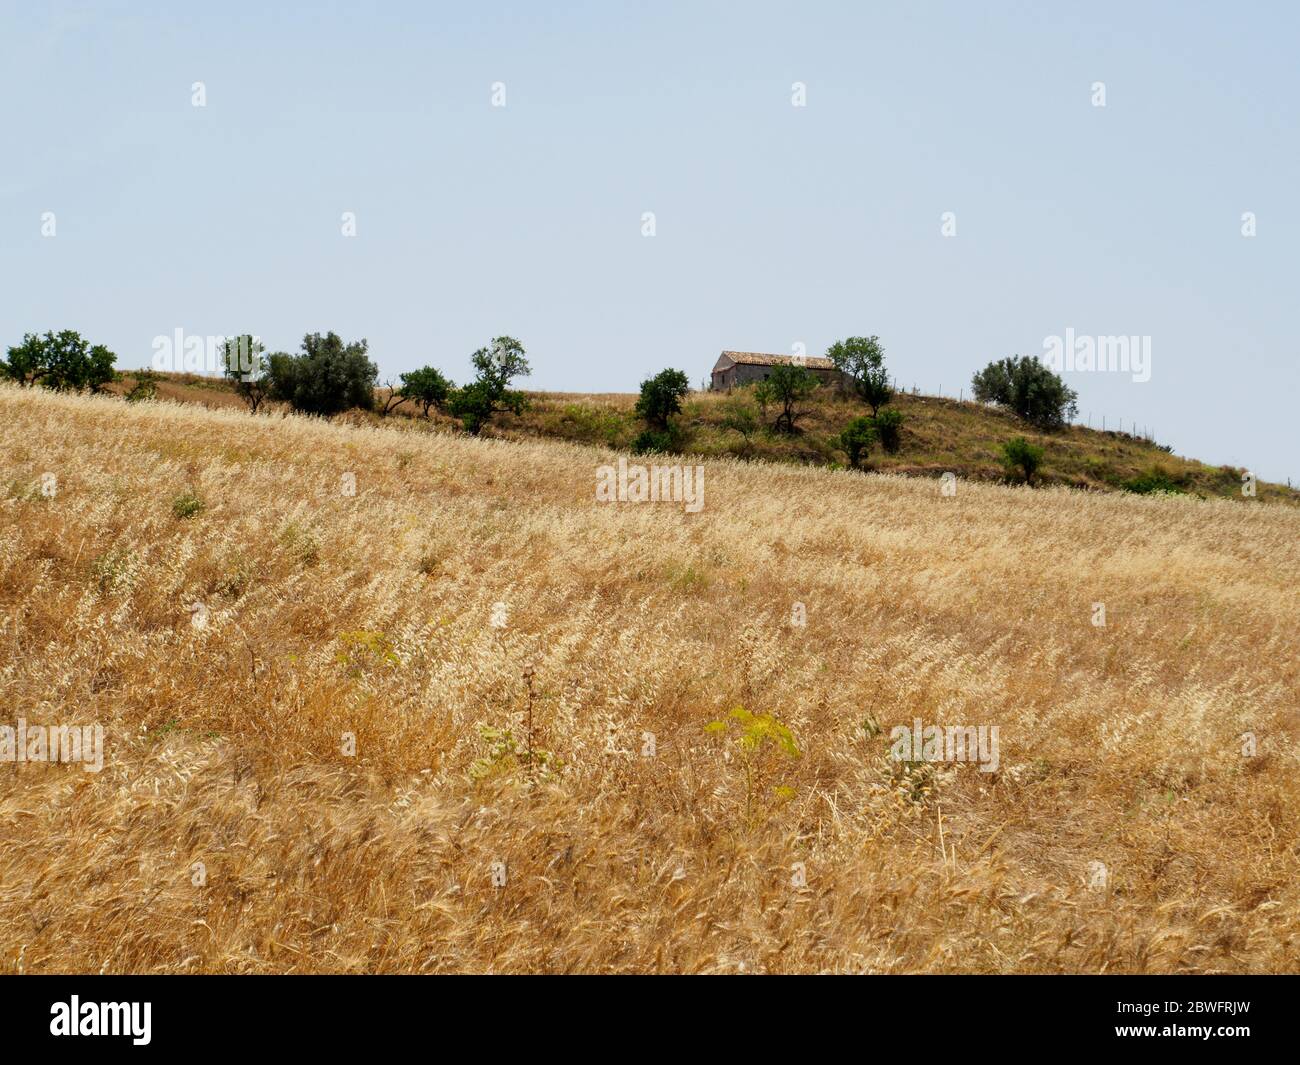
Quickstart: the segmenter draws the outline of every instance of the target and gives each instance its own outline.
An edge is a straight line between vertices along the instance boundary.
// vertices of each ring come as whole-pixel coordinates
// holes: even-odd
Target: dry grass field
[[[1057,432],[1041,432],[1013,414],[989,405],[930,395],[898,393],[890,406],[904,417],[899,450],[891,455],[876,447],[867,458],[875,472],[937,477],[950,470],[965,480],[1002,483],[1007,479],[1001,449],[1008,440],[1020,435],[1044,449],[1043,465],[1037,476],[1041,483],[1103,491],[1120,491],[1128,481],[1156,472],[1179,491],[1201,497],[1242,498],[1243,469],[1228,465],[1216,466],[1165,451],[1156,442],[1117,431],[1112,417],[1110,432],[1072,424]],[[691,392],[677,421],[690,451],[712,461],[733,457],[757,461],[833,466],[848,463],[836,439],[854,417],[869,414],[871,409],[855,397],[823,388],[806,402],[798,435],[770,432],[771,411],[762,429],[746,438],[725,426],[727,413],[736,405],[757,410],[750,388],[733,392]],[[529,407],[520,414],[499,414],[487,435],[524,442],[537,438],[561,440],[628,451],[646,423],[635,413],[636,393],[529,393]],[[224,379],[190,373],[159,375],[156,395],[165,401],[236,410],[246,408]],[[396,421],[419,417],[416,427],[445,431],[460,428],[458,420],[434,410],[426,421],[417,404],[402,400],[393,409]],[[1300,505],[1300,489],[1262,481],[1255,483],[1257,500]],[[106,392],[124,395],[139,379],[128,370],[122,380],[106,386]],[[380,414],[353,411],[351,418],[379,424]],[[381,404],[389,395],[386,388],[376,391]],[[288,404],[268,404],[287,413]]]
[[[561,441],[512,442],[94,397],[68,397],[0,387],[4,507],[0,519],[0,723],[103,724],[105,766],[0,763],[0,972],[270,972],[1280,972],[1300,968],[1300,629],[1300,509],[1261,503],[1025,489],[962,482],[946,497],[934,480],[705,459],[705,504],[596,502],[596,470],[612,453]],[[889,730],[914,721],[1000,728],[1000,767],[891,761]],[[731,710],[759,714],[747,748]]]

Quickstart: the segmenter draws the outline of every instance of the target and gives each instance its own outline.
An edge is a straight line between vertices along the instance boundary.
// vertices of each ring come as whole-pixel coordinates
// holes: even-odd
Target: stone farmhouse
[[[712,371],[710,388],[715,391],[723,391],[764,379],[770,375],[774,367],[782,365],[795,365],[805,367],[821,380],[822,384],[838,385],[841,376],[830,359],[824,357],[779,355],[749,352],[723,351]]]

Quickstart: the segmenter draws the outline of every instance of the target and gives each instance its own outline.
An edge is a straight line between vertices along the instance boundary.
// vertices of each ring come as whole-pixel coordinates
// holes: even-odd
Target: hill
[[[1300,513],[1289,507],[962,483],[950,498],[930,480],[716,459],[706,461],[704,506],[596,502],[594,487],[608,450],[561,441],[484,439],[19,390],[0,386],[0,433],[6,464],[2,517],[0,678],[8,722],[103,724],[104,768],[0,763],[0,956],[10,971],[356,972],[527,971],[568,972],[1285,972],[1300,965],[1296,697],[1300,687]],[[898,755],[895,728],[969,725],[998,746],[979,762]]]
[[[1008,412],[971,401],[901,393],[892,405],[904,415],[901,448],[893,455],[874,449],[869,463],[875,471],[932,477],[951,472],[962,479],[998,482],[1005,480],[1000,447],[1011,438],[1022,435],[1045,450],[1041,482],[1099,491],[1121,491],[1129,484],[1153,483],[1195,496],[1242,499],[1242,468],[1212,465],[1175,455],[1153,441],[1129,433],[1070,426],[1058,433],[1041,433]],[[752,404],[747,393],[691,393],[681,417],[691,453],[708,458],[734,457],[752,460],[833,466],[847,461],[833,441],[853,417],[871,413],[859,400],[823,389],[806,405],[809,415],[799,423],[802,431],[794,436],[761,430],[747,439],[724,425],[728,411],[737,401]],[[530,408],[521,416],[501,413],[488,433],[510,439],[540,437],[599,445],[626,451],[644,426],[634,412],[635,394],[578,394],[529,392]],[[191,374],[165,375],[158,389],[161,398],[216,407],[243,407],[222,379]],[[1258,481],[1252,501],[1300,503],[1300,489]],[[459,423],[435,413],[430,423],[418,418],[417,426],[453,430]],[[411,403],[397,405],[395,415],[411,417],[420,413]],[[111,390],[125,393],[136,379],[130,373]]]

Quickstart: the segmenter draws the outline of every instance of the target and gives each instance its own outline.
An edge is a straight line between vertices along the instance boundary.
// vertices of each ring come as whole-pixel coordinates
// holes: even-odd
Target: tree
[[[672,369],[666,369],[643,382],[640,387],[640,395],[635,408],[637,414],[644,419],[652,430],[666,431],[668,427],[668,419],[681,411],[681,400],[689,393],[689,380],[684,372]]]
[[[888,373],[884,364],[884,350],[877,336],[865,337],[851,337],[835,343],[828,349],[826,355],[834,364],[839,372],[850,377],[859,396],[871,407],[873,416],[892,399],[893,391],[889,384]]]
[[[400,375],[401,386],[397,391],[403,398],[411,401],[421,407],[423,414],[427,419],[431,406],[443,411],[455,387],[452,381],[434,367],[428,366]]]
[[[1066,386],[1063,379],[1036,358],[1016,355],[989,363],[983,370],[975,374],[972,380],[973,394],[977,400],[1003,406],[1040,429],[1050,431],[1062,428],[1077,414],[1077,394]]]
[[[223,372],[236,394],[248,404],[251,413],[256,413],[265,400],[271,383],[268,376],[269,364],[264,354],[265,346],[252,335],[247,334],[225,340],[223,360]]]
[[[497,411],[509,411],[520,415],[528,403],[524,393],[510,390],[508,386],[514,377],[531,375],[531,368],[526,359],[524,347],[515,338],[503,337],[494,338],[491,348],[481,348],[470,357],[477,373],[474,380],[454,394],[450,404],[450,412],[460,418],[467,432],[477,436]]]
[[[798,405],[815,391],[818,382],[816,377],[805,367],[791,365],[776,365],[764,382],[773,400],[781,405],[782,409],[774,424],[776,430],[791,433],[797,432],[796,421],[808,413],[798,409]]]
[[[35,334],[25,334],[22,344],[8,349],[6,360],[0,367],[6,377],[28,386],[38,384],[59,391],[79,391],[85,389],[94,392],[117,377],[113,367],[117,356],[102,345],[92,346],[75,331],[65,329],[57,334],[48,331],[43,337]]]
[[[836,442],[841,450],[847,453],[851,467],[855,469],[861,468],[862,462],[877,438],[877,429],[871,418],[863,416],[853,419],[841,433]]]
[[[367,357],[368,345],[366,339],[346,345],[338,335],[331,332],[325,335],[309,334],[303,338],[303,355],[276,353],[269,357],[270,398],[287,402],[298,412],[328,416],[355,407],[370,410],[374,405],[374,390],[379,368]]]
[[[1014,475],[1017,470],[1021,471],[1026,482],[1031,483],[1042,462],[1044,454],[1044,448],[1030,444],[1024,437],[1017,437],[1003,444],[1002,448],[1004,465],[1010,475]]]
[[[871,420],[883,449],[890,454],[897,453],[901,445],[901,425],[904,419],[902,414],[898,410],[890,408],[882,411],[878,414],[873,416]]]
[[[395,387],[392,379],[388,378],[383,383],[381,390],[383,394],[378,403],[378,413],[381,418],[385,417],[399,406],[405,399],[399,388]]]
[[[755,411],[749,404],[739,399],[734,399],[727,402],[723,409],[723,416],[720,423],[722,429],[737,432],[741,435],[747,445],[750,441],[750,437],[757,431],[759,426]]]

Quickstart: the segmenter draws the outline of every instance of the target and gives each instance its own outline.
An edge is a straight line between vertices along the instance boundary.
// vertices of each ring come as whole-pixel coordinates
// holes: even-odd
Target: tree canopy
[[[91,345],[74,330],[63,330],[58,333],[47,332],[42,336],[26,333],[21,344],[9,348],[6,359],[0,367],[6,377],[28,386],[38,384],[57,391],[98,390],[105,384],[115,379],[114,364],[117,356],[102,345]]]
[[[859,396],[871,407],[873,416],[892,399],[893,393],[884,363],[884,349],[877,336],[865,337],[850,337],[831,345],[826,354],[840,372],[850,377]]]
[[[1066,386],[1063,379],[1036,358],[1016,355],[991,362],[972,378],[973,394],[977,400],[1003,406],[1037,427],[1048,431],[1063,428],[1077,413],[1077,393]]]
[[[320,415],[331,415],[353,408],[372,409],[378,368],[367,356],[368,346],[366,339],[346,345],[336,333],[309,334],[304,337],[301,354],[274,353],[269,359],[270,397],[289,403],[296,411]]]

